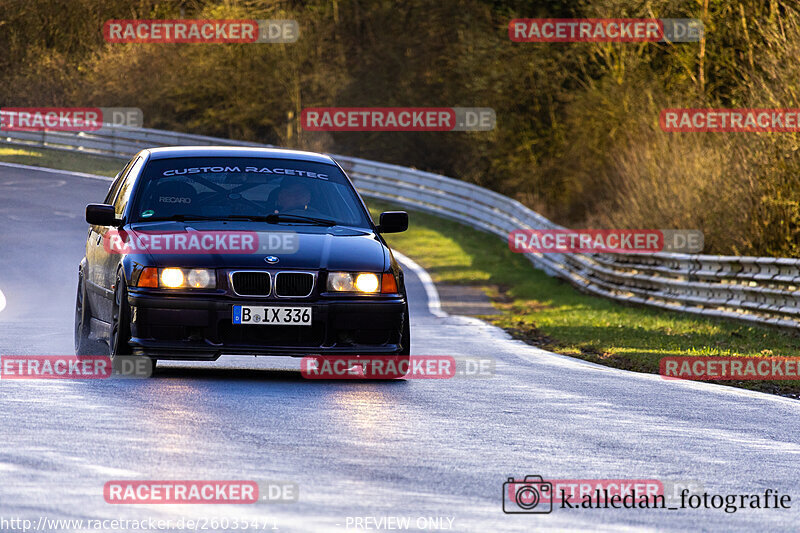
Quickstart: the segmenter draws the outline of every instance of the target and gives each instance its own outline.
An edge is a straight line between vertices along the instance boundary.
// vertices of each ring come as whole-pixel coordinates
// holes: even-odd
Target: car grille
[[[314,282],[314,275],[311,273],[287,272],[280,272],[276,275],[275,288],[275,292],[277,296],[284,297],[302,297],[309,296],[313,290]]]
[[[249,296],[268,296],[270,292],[270,274],[267,272],[234,272],[231,276],[231,280],[233,285],[233,289],[238,295]]]

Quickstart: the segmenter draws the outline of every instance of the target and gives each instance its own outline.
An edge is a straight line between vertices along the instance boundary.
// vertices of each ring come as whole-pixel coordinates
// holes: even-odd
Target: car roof
[[[146,149],[150,154],[150,159],[165,159],[179,157],[250,157],[295,160],[331,164],[335,164],[334,160],[328,155],[312,152],[275,148],[217,146],[172,146]]]

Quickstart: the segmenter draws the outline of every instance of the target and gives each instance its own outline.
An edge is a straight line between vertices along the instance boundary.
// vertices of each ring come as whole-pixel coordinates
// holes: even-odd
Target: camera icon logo
[[[552,512],[553,489],[552,483],[544,481],[542,477],[537,475],[527,475],[522,482],[508,477],[507,482],[503,483],[503,511],[507,514],[522,514],[529,513],[546,514]]]

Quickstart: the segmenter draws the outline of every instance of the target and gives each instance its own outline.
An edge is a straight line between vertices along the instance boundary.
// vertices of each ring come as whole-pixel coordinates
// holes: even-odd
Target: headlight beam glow
[[[165,287],[170,288],[178,288],[184,285],[185,279],[183,272],[177,268],[165,268],[161,273],[161,282]]]
[[[373,293],[378,291],[380,285],[378,276],[373,273],[361,273],[356,276],[355,285],[356,289],[360,292],[369,293]]]

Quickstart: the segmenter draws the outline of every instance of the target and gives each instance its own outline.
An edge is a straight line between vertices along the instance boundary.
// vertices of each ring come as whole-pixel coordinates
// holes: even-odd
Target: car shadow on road
[[[179,379],[229,381],[297,382],[305,382],[311,384],[330,384],[334,383],[343,384],[372,384],[379,383],[387,386],[407,383],[405,379],[388,380],[370,379],[310,379],[304,378],[299,370],[270,369],[254,368],[243,368],[193,367],[164,367],[158,366],[150,379]]]
[[[158,366],[150,379],[163,379],[176,378],[185,379],[218,380],[257,381],[306,381],[301,375],[299,371],[292,370],[245,368],[185,367],[164,367]]]

